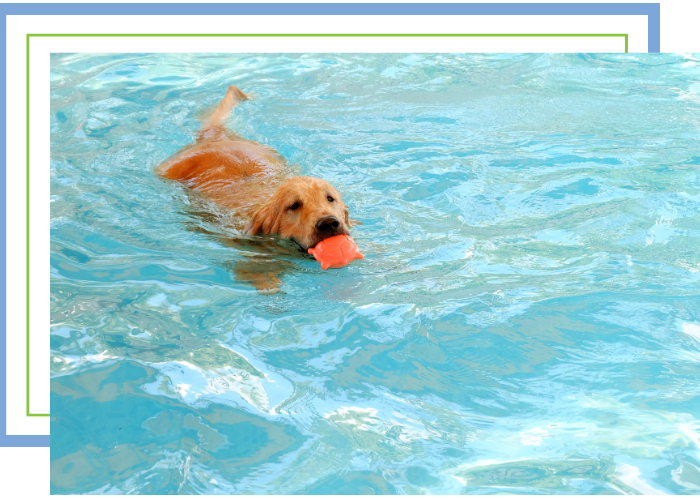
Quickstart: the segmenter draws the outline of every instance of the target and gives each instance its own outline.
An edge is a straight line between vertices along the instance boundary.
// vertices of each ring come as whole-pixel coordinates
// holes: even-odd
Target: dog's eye
[[[295,210],[299,208],[300,206],[301,205],[297,202],[296,202],[287,208],[290,210]]]
[[[334,198],[331,196],[327,196],[328,201],[330,202],[334,202]]]

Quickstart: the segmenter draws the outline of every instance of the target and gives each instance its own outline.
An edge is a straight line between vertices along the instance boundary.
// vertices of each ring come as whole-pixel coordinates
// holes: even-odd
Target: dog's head
[[[315,246],[321,241],[329,237],[342,234],[349,235],[349,217],[348,210],[337,190],[327,182],[317,178],[298,176],[285,181],[268,201],[253,213],[252,219],[246,229],[249,234],[278,234],[282,237],[293,239],[306,250]]]

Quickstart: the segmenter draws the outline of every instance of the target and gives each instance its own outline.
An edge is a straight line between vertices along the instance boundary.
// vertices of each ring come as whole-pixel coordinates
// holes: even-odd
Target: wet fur
[[[219,105],[203,122],[195,143],[187,146],[157,167],[156,173],[162,177],[177,181],[224,208],[234,211],[239,217],[240,228],[249,234],[275,234],[292,240],[304,250],[315,246],[319,241],[336,234],[349,234],[350,221],[347,208],[337,190],[326,181],[311,177],[293,176],[284,159],[272,148],[241,137],[226,128],[223,124],[238,103],[249,99],[248,95],[232,85]],[[236,274],[241,279],[252,282],[260,290],[276,289],[280,280],[275,276],[263,279],[257,274],[242,270]],[[335,217],[339,224],[331,233],[321,231],[316,227],[318,222],[329,216]]]

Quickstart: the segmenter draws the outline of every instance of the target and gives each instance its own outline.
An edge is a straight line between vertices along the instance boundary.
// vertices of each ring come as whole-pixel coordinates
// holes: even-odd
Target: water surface
[[[357,493],[578,493],[700,494],[700,57],[688,55],[378,55],[54,54],[51,61],[51,493]],[[154,167],[194,139],[202,111],[218,103],[230,83],[257,97],[240,105],[228,124],[241,135],[275,147],[302,174],[325,178],[340,190],[353,218],[361,221],[352,234],[366,258],[341,269],[322,271],[319,264],[274,238],[248,238],[228,228],[225,213],[201,210],[180,186],[154,176]],[[245,262],[281,272],[283,293],[262,295],[234,276],[235,266]]]

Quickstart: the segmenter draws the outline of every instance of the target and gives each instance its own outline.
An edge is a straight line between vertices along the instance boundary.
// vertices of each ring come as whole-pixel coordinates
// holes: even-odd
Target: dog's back
[[[256,186],[260,184],[260,177],[273,176],[280,174],[286,163],[282,157],[271,148],[238,136],[226,128],[223,122],[239,102],[251,98],[232,84],[221,102],[208,118],[204,120],[198,134],[196,143],[185,148],[159,166],[156,171],[161,177],[182,182],[186,186],[206,194],[214,200],[232,208],[236,205],[237,192],[240,196],[246,196],[246,190],[243,185],[233,192],[229,189],[224,193],[218,192],[234,183],[239,183],[247,179],[255,180]]]

